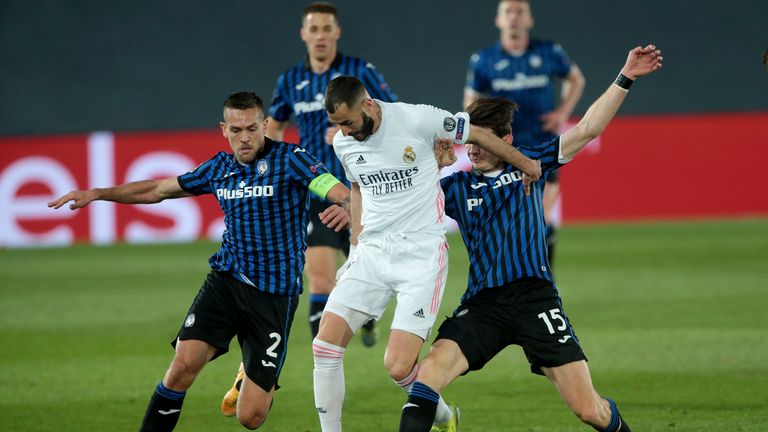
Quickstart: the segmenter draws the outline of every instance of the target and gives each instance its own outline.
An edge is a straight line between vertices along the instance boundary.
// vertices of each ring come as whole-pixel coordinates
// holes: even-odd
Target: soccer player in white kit
[[[380,319],[390,299],[396,296],[397,302],[384,360],[389,376],[407,392],[411,392],[417,373],[418,354],[435,321],[444,289],[447,273],[447,246],[444,224],[444,196],[439,183],[439,170],[433,149],[436,138],[449,138],[460,145],[470,140],[518,168],[536,181],[541,174],[540,164],[505,143],[490,130],[469,125],[469,116],[465,113],[453,114],[431,106],[384,102],[371,99],[362,83],[354,77],[342,76],[331,81],[326,89],[325,104],[329,119],[341,128],[334,138],[334,149],[351,183],[352,245],[347,263],[341,268],[338,283],[330,296],[321,320],[319,333],[313,342],[315,402],[323,432],[341,431],[341,415],[345,389],[343,367],[344,350],[352,337],[368,319]],[[440,399],[435,423],[444,429],[455,429],[456,411]]]

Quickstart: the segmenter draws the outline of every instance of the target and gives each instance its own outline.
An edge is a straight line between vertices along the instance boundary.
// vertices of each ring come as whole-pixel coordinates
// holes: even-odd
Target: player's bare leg
[[[612,401],[601,397],[594,388],[586,361],[582,360],[551,368],[541,368],[545,375],[552,381],[560,395],[569,407],[580,420],[600,431],[613,432],[630,432],[629,428],[624,422]]]
[[[215,348],[205,342],[198,340],[177,341],[175,356],[163,380],[157,387],[150,401],[140,429],[142,431],[172,431],[178,421],[186,391],[192,384],[199,373],[215,354]]]
[[[272,404],[275,389],[274,387],[268,392],[255,383],[246,375],[243,379],[237,404],[237,416],[240,423],[247,429],[255,429],[260,427],[266,419]]]

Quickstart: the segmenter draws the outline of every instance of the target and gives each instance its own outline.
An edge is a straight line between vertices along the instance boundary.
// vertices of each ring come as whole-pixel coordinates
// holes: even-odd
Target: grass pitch
[[[600,393],[616,399],[625,418],[635,431],[768,431],[768,320],[764,317],[768,301],[768,220],[762,220],[569,227],[561,231],[555,269],[565,308],[586,351],[595,385]],[[0,250],[0,431],[136,431],[154,387],[162,377],[173,355],[167,341],[173,338],[207,272],[207,258],[218,245],[201,243],[184,245],[91,247],[81,246],[64,249]],[[522,350],[513,346],[499,355],[484,370],[461,377],[443,395],[463,408],[461,431],[589,431],[566,408],[547,379],[530,374]],[[382,366],[384,342],[369,350],[353,339],[346,357],[347,396],[344,408],[345,430],[396,430],[405,396],[388,378]],[[313,406],[311,349],[304,297],[293,325],[288,355],[273,409],[263,431],[316,431],[320,429]],[[235,420],[219,415],[220,398],[231,383],[239,361],[236,340],[229,354],[208,365],[189,392],[177,431],[243,430]],[[467,259],[460,237],[451,236],[450,275],[442,309],[445,315],[454,309],[466,283]],[[392,308],[382,324],[384,338]]]

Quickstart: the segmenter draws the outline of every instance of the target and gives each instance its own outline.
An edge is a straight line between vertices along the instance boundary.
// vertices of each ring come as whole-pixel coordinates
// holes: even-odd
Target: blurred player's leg
[[[552,267],[555,255],[555,248],[557,241],[557,230],[560,224],[560,215],[555,213],[557,209],[557,205],[560,198],[560,187],[558,178],[552,178],[547,181],[542,198],[546,223],[546,240],[548,251],[548,261]]]
[[[540,368],[553,383],[563,399],[569,407],[580,420],[599,431],[610,432],[630,432],[630,428],[623,420],[613,400],[602,398],[594,389],[586,361],[582,360],[551,368]]]
[[[197,375],[207,363],[215,355],[215,349],[205,342],[198,340],[177,341],[175,356],[162,382],[158,384],[151,398],[140,429],[143,432],[159,432],[172,431],[178,421],[186,391],[192,384]]]
[[[306,252],[306,260],[305,271],[308,279],[310,296],[309,313],[309,323],[313,337],[317,336],[321,316],[327,302],[328,297],[334,286],[337,267],[338,249],[328,246],[309,246]]]

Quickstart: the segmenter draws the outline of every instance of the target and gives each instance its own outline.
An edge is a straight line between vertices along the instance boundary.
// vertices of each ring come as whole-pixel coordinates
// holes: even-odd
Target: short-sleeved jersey
[[[225,215],[225,228],[221,247],[209,260],[212,270],[229,272],[242,281],[262,291],[282,295],[301,294],[308,217],[307,198],[309,185],[312,180],[327,172],[323,164],[301,147],[265,138],[265,146],[252,163],[244,165],[238,162],[232,154],[221,152],[191,171],[178,177],[179,184],[185,191],[195,195],[214,194]]]
[[[514,116],[513,127],[513,136],[515,145],[534,148],[554,139],[556,135],[542,130],[541,116],[555,108],[555,101],[553,87],[553,78],[567,76],[571,70],[571,61],[560,45],[552,42],[531,39],[528,47],[525,52],[519,55],[512,55],[505,51],[499,42],[473,54],[470,59],[465,88],[487,96],[507,98],[520,105]]]
[[[501,286],[521,278],[530,277],[553,281],[548,259],[542,196],[546,177],[562,165],[559,150],[559,137],[535,149],[516,147],[529,158],[540,160],[543,174],[539,181],[531,184],[531,195],[525,197],[521,172],[508,163],[497,177],[488,177],[476,171],[455,173],[442,179],[441,185],[445,193],[446,214],[457,221],[470,261],[468,287],[461,301],[466,300],[482,289]]]
[[[281,122],[288,121],[293,113],[296,117],[296,122],[299,132],[301,146],[317,157],[336,178],[346,183],[342,166],[335,156],[333,148],[325,142],[326,131],[331,125],[327,117],[324,95],[327,84],[333,79],[342,75],[356,77],[362,82],[372,97],[389,102],[397,101],[397,98],[374,65],[362,59],[338,54],[328,70],[321,74],[314,73],[306,59],[283,73],[278,79],[274,92],[269,114],[274,119]]]
[[[334,149],[345,170],[349,180],[359,185],[362,197],[362,224],[365,232],[409,233],[416,232],[431,232],[444,234],[444,196],[439,184],[439,171],[433,150],[435,138],[442,137],[451,139],[460,144],[465,142],[469,133],[469,116],[465,113],[453,114],[431,106],[376,101],[381,108],[382,119],[378,130],[362,142],[338,132],[334,138]]]

